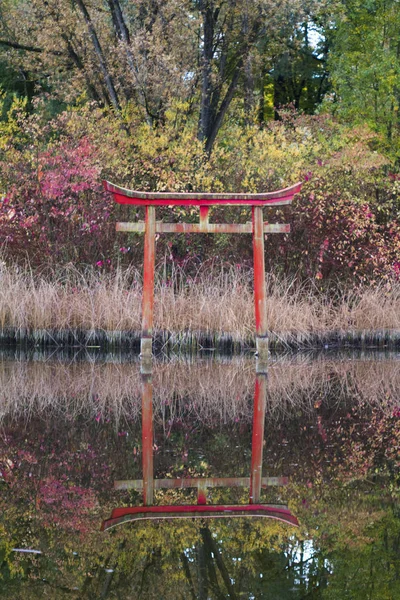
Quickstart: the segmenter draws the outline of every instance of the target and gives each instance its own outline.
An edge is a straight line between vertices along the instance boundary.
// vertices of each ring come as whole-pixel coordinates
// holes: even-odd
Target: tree
[[[358,0],[349,0],[338,5],[332,31],[333,46],[329,61],[329,66],[334,94],[331,99],[333,112],[350,122],[367,122],[377,131],[381,132],[390,143],[395,143],[394,149],[397,154],[400,122],[399,118],[400,98],[400,11],[398,3],[393,0],[376,0],[369,2],[362,2]]]
[[[68,101],[82,101],[82,94],[102,104],[112,106],[116,112],[128,112],[132,106],[139,110],[148,125],[157,125],[163,122],[166,110],[179,101],[186,118],[197,118],[199,139],[203,142],[207,154],[211,153],[215,140],[235,97],[243,97],[247,123],[254,119],[252,113],[257,95],[264,98],[267,72],[275,85],[275,104],[291,102],[300,107],[305,106],[309,113],[321,99],[326,87],[323,67],[324,61],[309,44],[308,31],[318,14],[320,4],[312,0],[305,4],[288,2],[278,3],[262,0],[249,0],[245,3],[234,0],[176,0],[128,3],[121,0],[95,0],[89,4],[84,0],[73,2],[69,0],[6,0],[0,15],[0,45],[4,57],[13,68],[25,71],[38,87],[47,90],[50,84],[53,95]],[[291,64],[290,74],[287,67],[289,59]]]

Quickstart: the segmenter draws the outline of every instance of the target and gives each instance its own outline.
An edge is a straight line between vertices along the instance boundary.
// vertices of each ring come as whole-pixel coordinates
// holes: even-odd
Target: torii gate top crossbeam
[[[264,517],[280,521],[293,526],[299,526],[298,520],[290,511],[287,507],[282,506],[280,507],[272,505],[250,504],[252,505],[210,505],[156,506],[134,507],[125,507],[114,509],[110,518],[104,521],[101,527],[101,531],[105,531],[118,525],[133,521],[142,520],[184,518],[200,518],[247,517]]]
[[[112,193],[116,202],[122,204],[156,206],[213,206],[218,205],[241,206],[245,205],[252,206],[278,206],[291,204],[294,195],[300,191],[302,183],[297,183],[292,186],[272,192],[251,194],[243,193],[189,193],[167,192],[144,192],[126,189],[104,180],[104,186],[106,190]]]

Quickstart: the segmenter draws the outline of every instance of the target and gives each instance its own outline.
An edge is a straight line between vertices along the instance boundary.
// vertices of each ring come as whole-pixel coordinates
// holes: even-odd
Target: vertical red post
[[[209,213],[210,207],[208,206],[200,206],[200,226],[202,231],[207,232],[207,230],[209,223]]]
[[[263,206],[252,206],[253,226],[253,250],[254,272],[254,293],[255,309],[256,331],[256,346],[258,354],[258,358],[262,361],[268,360],[268,342],[267,325],[266,302],[265,271],[264,246],[264,241]]]
[[[266,405],[267,375],[266,372],[256,373],[254,397],[253,418],[252,441],[252,448],[249,501],[250,504],[256,504],[260,502],[262,479],[263,448],[264,438],[264,428]]]
[[[142,305],[142,322],[141,345],[141,357],[145,359],[152,357],[152,342],[153,324],[154,302],[154,279],[155,257],[155,231],[156,227],[155,212],[155,206],[146,206],[145,225],[144,256],[144,275]]]
[[[207,490],[206,481],[200,481],[197,486],[198,491],[197,500],[197,504],[199,505],[203,505],[207,504]]]
[[[144,505],[153,505],[154,497],[154,483],[153,460],[153,408],[152,404],[153,398],[153,387],[151,374],[142,374],[142,456],[143,478],[143,499]]]

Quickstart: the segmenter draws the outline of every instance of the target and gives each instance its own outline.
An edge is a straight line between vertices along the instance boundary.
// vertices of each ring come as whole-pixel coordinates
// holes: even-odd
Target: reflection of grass
[[[134,268],[105,275],[88,269],[85,274],[69,267],[61,273],[34,274],[28,269],[6,267],[0,267],[0,335],[4,338],[29,339],[36,343],[73,343],[117,345],[138,337],[141,323],[141,275]],[[305,344],[335,336],[338,341],[355,342],[368,340],[368,332],[372,332],[375,340],[382,343],[399,339],[400,323],[400,285],[394,285],[389,291],[385,287],[357,289],[355,293],[333,294],[319,292],[309,283],[301,285],[294,280],[279,280],[270,275],[267,279],[268,299],[267,303],[268,319],[272,342]],[[239,343],[252,343],[254,332],[254,318],[251,273],[230,268],[211,273],[201,270],[193,277],[176,270],[169,278],[161,271],[156,279],[155,300],[155,333],[170,345],[182,343],[188,345],[198,342],[217,343],[222,340]]]
[[[53,414],[73,419],[80,416],[101,422],[109,419],[113,422],[138,420],[141,412],[141,382],[138,364],[131,364],[75,362],[69,363],[49,360],[45,362],[11,361],[0,361],[0,419],[8,416],[17,418]],[[279,418],[286,414],[316,413],[320,408],[362,403],[381,406],[389,411],[398,410],[398,393],[400,389],[400,372],[398,361],[391,359],[336,360],[324,358],[313,360],[306,356],[283,357],[271,362],[268,371],[267,402],[268,418]],[[250,422],[252,417],[252,401],[255,376],[253,359],[238,358],[234,360],[205,360],[192,363],[181,361],[155,363],[153,374],[153,399],[155,419],[169,436],[172,426],[184,418],[204,424]]]

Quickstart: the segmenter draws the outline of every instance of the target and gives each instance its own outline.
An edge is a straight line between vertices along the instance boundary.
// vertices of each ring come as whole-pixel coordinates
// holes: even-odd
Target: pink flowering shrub
[[[52,262],[64,263],[69,261],[92,263],[111,253],[115,237],[114,224],[111,219],[112,199],[104,191],[101,184],[101,168],[96,162],[96,149],[88,137],[76,138],[67,131],[62,132],[64,124],[61,120],[48,126],[44,133],[30,129],[30,120],[26,118],[20,121],[19,135],[4,146],[0,155],[0,177],[4,191],[0,201],[0,235],[5,251],[14,258],[29,257],[32,264]],[[52,139],[56,131],[57,137]]]
[[[61,479],[49,478],[40,482],[39,497],[36,502],[41,506],[44,524],[52,527],[57,526],[67,529],[71,529],[77,532],[82,533],[90,531],[90,519],[98,507],[98,501],[93,490],[72,484],[65,477]]]

